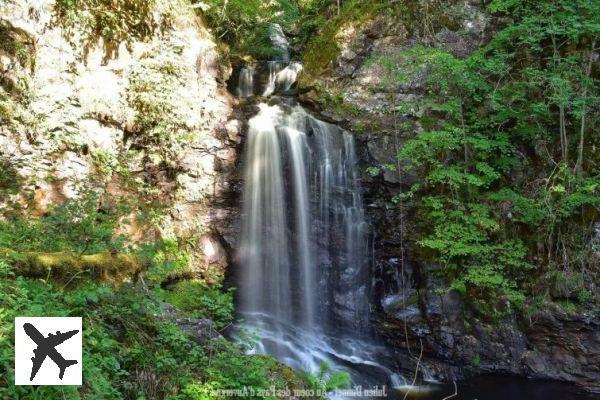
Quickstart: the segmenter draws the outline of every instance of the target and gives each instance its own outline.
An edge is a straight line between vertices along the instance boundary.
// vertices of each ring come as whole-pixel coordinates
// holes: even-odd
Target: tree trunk
[[[583,93],[582,95],[583,99],[582,111],[580,127],[580,133],[578,149],[578,153],[577,160],[575,165],[574,172],[577,176],[581,177],[583,170],[583,152],[585,137],[586,111],[586,105],[588,89],[587,82],[584,82]],[[588,80],[590,78],[593,60],[593,56],[595,49],[595,45],[596,41],[595,38],[592,42],[589,57],[588,63],[585,72],[585,76]]]
[[[84,277],[98,281],[119,282],[135,280],[141,271],[145,269],[145,261],[131,254],[105,252],[86,255],[82,255],[70,252],[18,252],[5,248],[0,248],[0,256],[7,260],[10,265],[14,266],[16,275],[34,278],[50,279],[71,284]]]
[[[566,164],[568,164],[568,141],[566,131],[565,110],[564,105],[560,105],[559,108],[560,133],[561,147],[561,155],[562,161]]]
[[[568,141],[566,131],[566,127],[565,104],[558,104],[559,110],[559,132],[561,148],[561,158],[564,164],[568,164]],[[554,59],[555,68],[558,67],[557,61],[560,57],[557,44],[556,39],[554,35],[552,35],[552,40]],[[561,103],[560,99],[557,103]]]

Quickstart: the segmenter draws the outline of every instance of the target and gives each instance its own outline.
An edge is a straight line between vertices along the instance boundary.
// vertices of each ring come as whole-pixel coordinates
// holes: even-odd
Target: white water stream
[[[379,360],[390,359],[385,348],[376,344],[369,335],[369,280],[370,244],[359,181],[356,152],[353,136],[336,126],[320,120],[310,114],[291,97],[277,96],[289,92],[303,67],[299,63],[268,62],[264,89],[253,83],[261,81],[248,73],[254,67],[245,67],[240,72],[237,91],[243,98],[258,93],[271,98],[257,105],[258,113],[249,120],[244,162],[245,182],[243,204],[243,219],[238,260],[239,309],[244,319],[243,328],[255,333],[259,339],[252,352],[271,354],[290,367],[315,373],[324,361],[335,369],[349,371],[355,385],[388,387],[407,385],[402,378]]]

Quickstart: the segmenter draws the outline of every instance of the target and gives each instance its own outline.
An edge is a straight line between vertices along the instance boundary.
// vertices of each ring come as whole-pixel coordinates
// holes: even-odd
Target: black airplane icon
[[[32,363],[32,369],[30,379],[30,381],[34,379],[42,364],[47,356],[60,368],[59,377],[62,381],[66,368],[70,366],[79,363],[75,360],[67,360],[54,348],[75,335],[80,331],[74,330],[63,333],[57,331],[55,335],[50,333],[48,337],[44,337],[31,323],[25,323],[23,327],[27,335],[39,346],[33,350],[35,357],[31,357]]]

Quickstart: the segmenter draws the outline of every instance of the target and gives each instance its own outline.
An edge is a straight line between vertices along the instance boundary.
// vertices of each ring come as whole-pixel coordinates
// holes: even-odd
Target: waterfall
[[[268,80],[266,84],[265,90],[264,90],[262,95],[266,97],[271,95],[275,92],[276,86],[277,73],[281,70],[281,63],[277,61],[268,61]]]
[[[290,255],[287,243],[287,222],[285,217],[284,181],[281,160],[279,137],[276,131],[275,121],[278,109],[261,104],[259,113],[249,121],[249,128],[245,177],[246,186],[243,212],[246,219],[244,223],[241,250],[244,260],[244,277],[241,306],[243,311],[263,311],[281,321],[288,321],[287,315],[291,309],[290,286]]]
[[[284,62],[289,62],[290,58],[289,49],[289,44],[288,40],[283,31],[282,27],[278,24],[269,24],[269,36],[272,46],[272,47],[276,54],[278,59],[282,60]]]
[[[303,68],[302,64],[298,62],[292,62],[282,70],[278,72],[275,78],[275,83],[281,92],[286,92],[290,90],[292,86],[296,81],[299,75]]]
[[[289,91],[294,83],[296,82],[298,76],[303,68],[302,64],[298,62],[293,62],[282,68],[282,63],[278,61],[268,61],[268,80],[262,95],[266,97],[270,96],[276,92],[284,93]]]
[[[315,138],[317,155],[316,160],[318,195],[318,209],[315,218],[319,226],[318,236],[324,240],[321,244],[322,262],[326,267],[324,271],[327,284],[321,292],[325,302],[330,304],[329,314],[343,315],[343,318],[334,318],[334,323],[345,328],[364,333],[368,328],[367,274],[369,247],[362,196],[358,182],[357,159],[352,135],[339,129],[337,126],[312,118],[311,120]]]
[[[385,358],[385,349],[375,344],[369,335],[369,278],[370,244],[360,185],[354,137],[337,126],[320,120],[301,107],[293,97],[279,96],[289,92],[302,68],[301,63],[268,62],[268,81],[262,95],[271,96],[267,102],[258,103],[258,113],[249,119],[243,160],[244,178],[242,228],[237,257],[238,273],[238,308],[241,312],[244,327],[257,331],[260,338],[254,352],[271,354],[293,368],[316,372],[323,361],[339,369],[349,369],[355,382],[380,384],[392,381],[393,370],[372,360]],[[240,76],[252,68],[240,70],[239,85],[258,79]],[[240,86],[237,93],[249,93]],[[379,380],[370,380],[374,376],[379,376]]]
[[[310,240],[310,224],[309,193],[307,163],[308,147],[303,127],[304,113],[296,111],[288,119],[284,125],[283,132],[287,139],[291,156],[293,190],[293,208],[295,212],[294,223],[296,227],[295,236],[295,244],[297,251],[297,259],[302,286],[301,313],[301,321],[304,326],[310,329],[313,325],[315,316],[315,297],[312,292],[316,286],[313,255],[313,247]]]
[[[251,66],[244,66],[240,71],[238,81],[237,89],[237,93],[238,97],[251,97],[254,93],[254,68]]]
[[[246,155],[243,232],[240,259],[243,264],[240,283],[243,311],[264,313],[281,322],[299,324],[307,329],[341,326],[360,331],[367,322],[366,287],[362,278],[367,266],[367,250],[366,225],[358,181],[353,137],[335,126],[312,117],[299,105],[280,104],[270,105],[262,103],[256,116],[250,119]]]

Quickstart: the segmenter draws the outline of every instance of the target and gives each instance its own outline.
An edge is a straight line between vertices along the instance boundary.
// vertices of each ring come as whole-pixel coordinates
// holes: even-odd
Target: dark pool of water
[[[456,400],[600,400],[600,394],[595,394],[583,391],[572,385],[558,382],[534,380],[503,376],[480,376],[467,381],[457,382],[458,394],[451,399]],[[430,392],[409,393],[408,399],[417,400],[441,400],[455,392],[454,384],[434,386]],[[401,400],[405,394],[394,390],[390,397]]]

